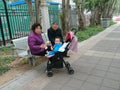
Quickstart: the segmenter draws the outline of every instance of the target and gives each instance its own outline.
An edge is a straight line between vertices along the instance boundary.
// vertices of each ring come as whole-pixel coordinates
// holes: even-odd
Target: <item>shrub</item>
[[[86,27],[84,31],[77,30],[76,36],[77,36],[79,41],[81,41],[85,40],[94,35],[95,35],[100,32],[104,30],[102,27],[98,26],[90,27],[91,26],[87,27]]]

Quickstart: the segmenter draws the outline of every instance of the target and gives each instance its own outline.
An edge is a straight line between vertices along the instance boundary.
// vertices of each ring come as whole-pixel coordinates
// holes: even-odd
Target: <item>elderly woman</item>
[[[46,48],[45,50],[46,46],[43,39],[41,34],[42,30],[42,28],[40,24],[39,23],[35,23],[33,24],[31,30],[32,28],[32,31],[28,37],[28,43],[31,53],[31,54],[35,55],[39,55],[44,56],[46,53]]]

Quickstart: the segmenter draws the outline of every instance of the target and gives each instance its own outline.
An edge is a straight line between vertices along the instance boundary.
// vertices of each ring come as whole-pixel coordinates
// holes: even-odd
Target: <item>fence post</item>
[[[3,30],[2,21],[0,16],[0,26],[2,38],[3,43],[4,47],[6,44],[4,35]]]
[[[10,39],[12,39],[12,35],[11,31],[10,24],[8,16],[8,12],[6,2],[7,1],[3,0],[5,10],[6,18],[8,26],[9,33],[10,35]]]

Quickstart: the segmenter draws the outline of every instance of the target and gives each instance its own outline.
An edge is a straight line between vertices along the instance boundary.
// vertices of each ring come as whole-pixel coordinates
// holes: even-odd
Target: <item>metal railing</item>
[[[3,2],[1,0],[0,2],[0,46],[4,45],[2,46],[4,46],[8,43],[11,43],[11,39],[27,36],[30,32],[30,17],[28,9],[28,5],[27,4],[19,5],[12,6],[8,5],[6,5],[6,9]],[[49,14],[50,26],[54,21],[58,23],[61,28],[61,21],[60,17],[61,13],[59,10],[58,6],[53,5],[49,5],[51,6],[48,6],[48,10]],[[71,15],[70,25],[73,26],[77,25],[76,24],[76,20],[78,20],[74,18],[76,18],[75,12],[72,12]],[[35,17],[35,6],[33,2],[33,7],[34,15]],[[9,19],[9,23],[8,21]],[[7,8],[7,11],[6,10]],[[7,16],[6,14],[7,13]]]

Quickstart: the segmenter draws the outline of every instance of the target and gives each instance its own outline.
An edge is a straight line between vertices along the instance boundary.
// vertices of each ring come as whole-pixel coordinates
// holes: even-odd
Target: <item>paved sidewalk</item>
[[[1,86],[0,85],[0,90],[120,90],[120,28],[120,24],[117,24],[108,28],[104,31],[93,37],[80,43],[79,42],[79,46],[78,53],[71,56],[71,58],[67,59],[71,64],[75,71],[75,74],[73,75],[68,75],[66,69],[54,70],[54,76],[50,78],[46,76],[46,73],[43,73],[45,68],[46,63],[45,63],[41,66],[36,67],[34,70],[31,70],[9,82]]]

